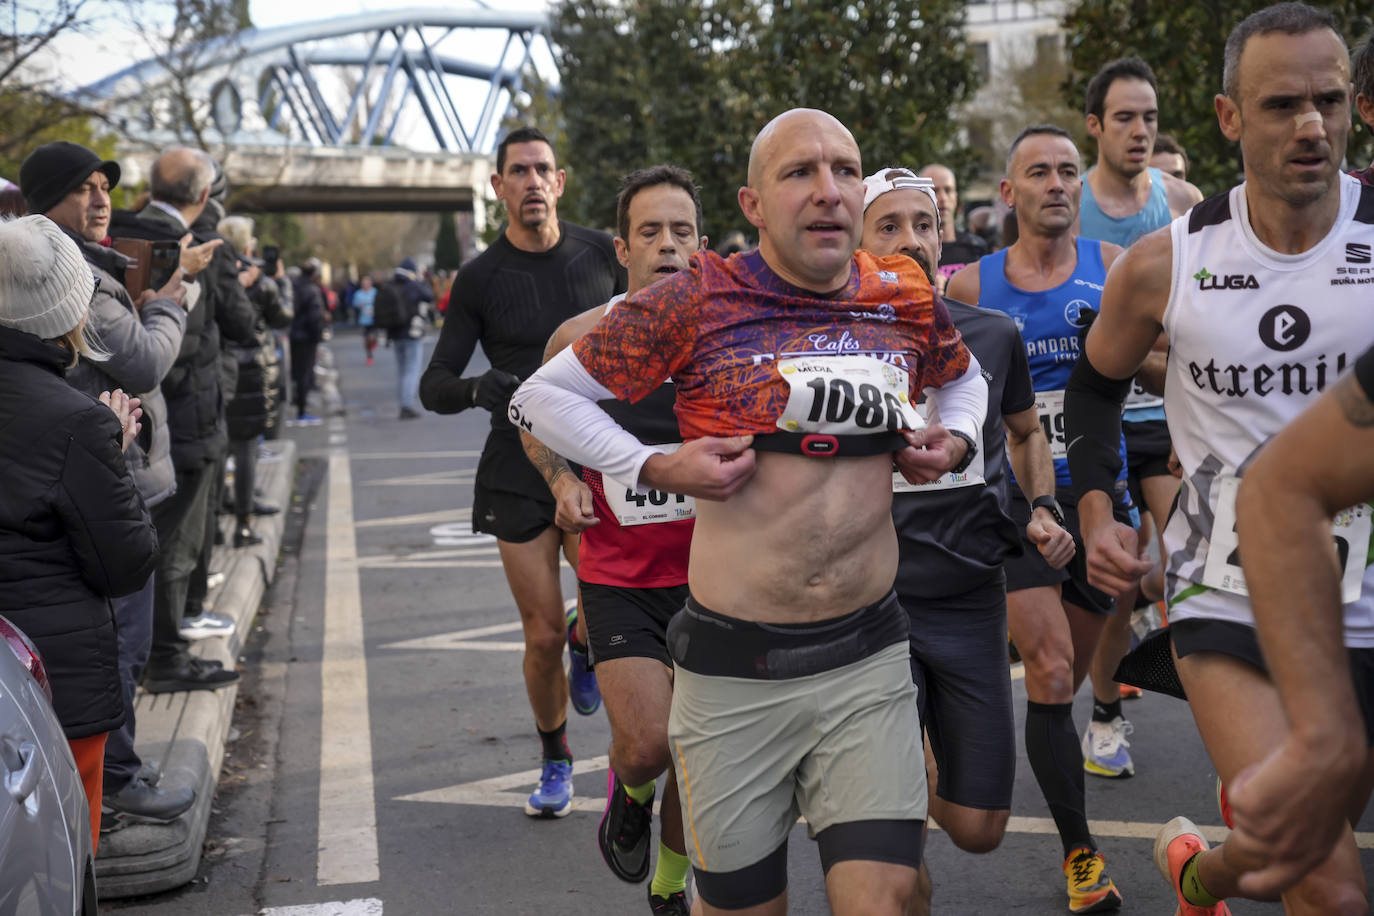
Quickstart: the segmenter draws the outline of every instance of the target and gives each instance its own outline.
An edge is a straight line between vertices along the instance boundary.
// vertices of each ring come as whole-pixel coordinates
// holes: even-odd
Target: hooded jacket
[[[121,725],[126,715],[118,667],[118,648],[111,600],[142,588],[158,561],[158,540],[151,519],[123,459],[118,419],[107,407],[67,384],[62,374],[70,355],[62,347],[10,328],[0,327],[0,478],[6,482],[0,489],[0,611],[33,640],[43,657],[52,686],[54,708],[69,740],[105,733]]]
[[[88,323],[112,358],[96,363],[83,358],[65,375],[69,384],[96,399],[101,392],[119,388],[142,399],[142,431],[124,457],[147,507],[152,508],[175,492],[175,474],[171,456],[166,402],[159,387],[180,352],[187,322],[187,312],[169,298],[154,298],[138,311],[122,283],[128,258],[114,250],[91,242],[64,228],[67,235],[75,240],[100,282],[89,312]]]

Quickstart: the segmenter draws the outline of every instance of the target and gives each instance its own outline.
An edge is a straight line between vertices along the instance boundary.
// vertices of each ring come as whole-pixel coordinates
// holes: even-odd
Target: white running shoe
[[[1107,778],[1126,778],[1134,775],[1134,765],[1128,750],[1129,744],[1127,736],[1133,732],[1132,724],[1119,715],[1110,722],[1091,721],[1082,741],[1082,751],[1084,759],[1084,770],[1091,774]]]

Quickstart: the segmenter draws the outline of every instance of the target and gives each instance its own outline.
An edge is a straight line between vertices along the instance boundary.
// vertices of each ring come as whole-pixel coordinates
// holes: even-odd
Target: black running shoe
[[[664,897],[653,894],[650,888],[649,895],[650,912],[662,916],[689,916],[690,910],[687,904],[685,892],[680,891]]]
[[[640,804],[628,796],[622,783],[612,769],[608,774],[607,805],[598,829],[598,844],[604,860],[616,876],[627,882],[636,883],[644,881],[649,873],[652,803],[652,797],[647,804]]]

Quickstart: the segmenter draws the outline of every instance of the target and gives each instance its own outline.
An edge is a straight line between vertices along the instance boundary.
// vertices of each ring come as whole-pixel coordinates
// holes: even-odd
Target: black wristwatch
[[[1043,508],[1047,509],[1055,520],[1061,527],[1065,527],[1066,523],[1062,508],[1053,494],[1047,494],[1035,498],[1032,502],[1032,509],[1039,508]]]
[[[958,430],[948,429],[949,434],[966,442],[968,447],[965,455],[957,465],[949,469],[949,473],[956,474],[963,473],[971,464],[978,453],[978,448],[974,439],[968,435]]]

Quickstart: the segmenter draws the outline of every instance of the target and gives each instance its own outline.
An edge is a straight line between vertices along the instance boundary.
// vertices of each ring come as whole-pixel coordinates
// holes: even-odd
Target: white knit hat
[[[93,273],[76,244],[45,216],[31,215],[25,217],[0,221],[0,325],[29,333],[44,339],[58,338],[74,329],[87,313],[95,288]]]

